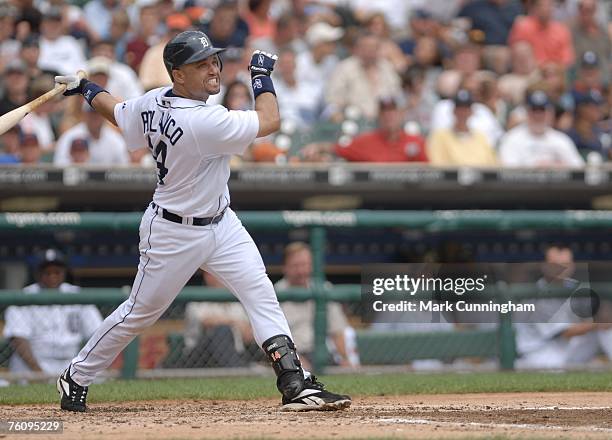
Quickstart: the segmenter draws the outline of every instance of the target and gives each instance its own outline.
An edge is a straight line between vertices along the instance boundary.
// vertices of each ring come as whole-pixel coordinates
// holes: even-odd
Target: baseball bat
[[[67,86],[64,84],[57,84],[53,89],[33,100],[1,116],[0,117],[0,136],[16,125],[28,114],[46,102],[65,91]],[[77,73],[78,79],[84,79],[87,75],[85,71],[79,70]]]

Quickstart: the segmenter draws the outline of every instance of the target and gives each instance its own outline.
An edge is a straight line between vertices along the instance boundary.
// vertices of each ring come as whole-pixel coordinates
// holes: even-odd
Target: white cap
[[[89,75],[101,73],[109,75],[110,71],[110,67],[112,62],[109,58],[102,56],[96,56],[87,61],[87,71]]]
[[[340,28],[331,26],[331,25],[325,22],[317,22],[309,27],[306,33],[306,40],[309,45],[313,46],[321,43],[334,42],[340,39],[344,34],[344,30]]]

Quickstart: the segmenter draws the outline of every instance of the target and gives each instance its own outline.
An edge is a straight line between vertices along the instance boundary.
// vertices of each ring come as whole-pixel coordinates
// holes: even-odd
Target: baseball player
[[[254,52],[249,66],[255,100],[255,111],[229,111],[222,106],[205,104],[209,96],[219,93],[222,62],[219,55],[224,49],[213,47],[207,35],[198,31],[186,31],[171,39],[164,49],[163,60],[173,83],[171,87],[154,89],[139,98],[120,102],[97,84],[71,76],[56,77],[56,82],[67,85],[66,95],[81,94],[94,109],[120,128],[130,148],[149,147],[156,162],[158,183],[152,201],[144,213],[140,226],[140,260],[130,297],[107,318],[57,381],[62,410],[85,411],[88,388],[98,373],[107,368],[132,339],[161,316],[196,270],[200,268],[218,278],[243,304],[253,328],[254,337],[271,362],[277,377],[277,387],[282,395],[282,410],[332,410],[348,408],[351,403],[350,397],[332,393],[301,367],[286,319],[282,312],[256,245],[231,208],[227,182],[230,175],[230,159],[232,154],[243,154],[256,137],[265,136],[279,130],[280,118],[271,75],[277,56],[259,51]]]
[[[91,337],[102,322],[100,313],[95,305],[34,305],[32,306],[11,306],[7,308],[5,318],[4,337],[10,340],[15,352],[8,364],[12,373],[41,372],[54,376],[60,373],[79,350],[84,339]],[[68,266],[62,254],[54,249],[47,249],[37,267],[37,282],[24,287],[24,295],[36,295],[47,289],[56,289],[63,294],[74,295],[79,293],[79,287],[65,282]]]

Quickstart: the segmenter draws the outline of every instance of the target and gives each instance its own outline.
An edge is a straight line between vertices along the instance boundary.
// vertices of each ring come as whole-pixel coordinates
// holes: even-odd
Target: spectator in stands
[[[38,63],[40,68],[44,70],[48,70],[57,72],[63,75],[73,74],[80,69],[85,69],[85,58],[83,48],[75,38],[67,34],[61,10],[57,8],[50,8],[43,18],[41,25],[40,54]]]
[[[404,72],[408,65],[408,60],[397,43],[391,39],[391,31],[383,13],[373,13],[367,20],[365,24],[368,31],[380,38],[380,46],[381,56],[392,64],[397,72],[400,73]]]
[[[125,10],[120,9],[113,12],[112,17],[109,40],[114,42],[115,58],[119,61],[128,64],[125,56],[127,48],[127,44],[130,40],[132,36],[130,30],[130,21],[129,16]]]
[[[431,38],[435,40],[438,32],[439,24],[427,10],[419,8],[412,11],[410,18],[410,38],[400,41],[399,46],[406,55],[410,57],[415,54],[416,45],[418,40],[425,37]]]
[[[241,303],[237,302],[191,302],[186,305],[185,314],[185,350],[180,367],[235,367],[246,366],[249,362],[263,359],[261,350],[255,341],[248,317]],[[203,279],[206,286],[212,288],[225,289],[224,285],[216,278],[209,273],[203,272]]]
[[[610,153],[611,143],[610,133],[606,133],[599,125],[603,118],[603,109],[604,99],[600,92],[594,89],[577,96],[576,101],[576,115],[572,129],[567,133],[575,144],[582,156],[586,158],[589,153],[594,152],[600,155],[604,161],[610,159]]]
[[[583,167],[584,162],[571,139],[563,133],[551,127],[553,119],[553,106],[545,91],[537,90],[527,94],[527,121],[512,129],[503,137],[499,148],[500,160],[504,166],[517,167]]]
[[[472,113],[468,120],[468,125],[471,130],[477,130],[483,132],[487,137],[489,144],[495,147],[504,132],[503,128],[499,122],[495,113],[488,107],[480,101],[482,84],[481,75],[474,74],[463,78],[460,84],[460,89],[468,90],[471,94],[472,98],[475,102],[472,106]],[[440,129],[450,129],[455,125],[454,104],[452,99],[444,99],[437,102],[432,110],[430,126],[430,131],[433,132]]]
[[[19,59],[14,59],[7,64],[3,74],[5,79],[3,82],[4,87],[3,88],[2,99],[0,99],[0,115],[7,113],[23,105],[27,102],[28,95],[27,93],[29,81],[25,64]]]
[[[501,76],[498,82],[498,87],[502,98],[514,107],[523,102],[526,91],[529,84],[540,80],[541,77],[533,53],[533,49],[529,43],[523,41],[515,43],[511,48],[511,72]]]
[[[529,85],[526,91],[526,96],[534,91],[539,90],[545,91],[553,107],[553,116],[552,127],[561,131],[567,131],[571,128],[573,119],[574,100],[568,88],[566,78],[566,72],[560,65],[553,63],[547,63],[540,69],[542,80]],[[509,129],[527,121],[527,108],[524,106],[519,106],[511,112],[507,125]]]
[[[402,84],[406,101],[406,120],[415,122],[421,131],[427,133],[430,131],[430,121],[431,113],[438,99],[432,87],[427,87],[426,76],[426,70],[418,66],[411,66],[402,76]]]
[[[528,16],[518,18],[513,25],[509,39],[509,43],[513,45],[520,41],[526,41],[533,47],[536,60],[540,66],[547,62],[557,63],[566,68],[570,67],[574,62],[575,57],[572,39],[570,31],[564,23],[554,21],[552,17],[553,11],[553,0],[528,0]]]
[[[482,67],[482,45],[474,41],[467,40],[456,48],[450,61],[446,63],[446,68],[438,77],[437,89],[439,96],[453,98],[461,87],[461,82],[466,78],[472,77],[476,73],[480,71]]]
[[[320,110],[321,104],[319,100],[320,95],[317,91],[316,83],[298,81],[296,74],[296,57],[294,52],[289,48],[285,48],[280,53],[274,73],[275,89],[276,89],[279,108],[283,121],[291,121],[293,124],[301,129],[306,129],[313,125],[318,118]]]
[[[433,131],[427,143],[427,153],[432,165],[453,167],[460,166],[495,166],[498,162],[495,152],[484,133],[476,129],[469,129],[468,120],[472,114],[472,107],[474,103],[471,94],[468,90],[460,89],[454,99],[454,110],[455,122],[452,129],[440,129]]]
[[[48,101],[26,115],[20,123],[22,130],[27,133],[32,133],[36,135],[40,148],[46,152],[50,152],[54,151],[56,139],[52,120],[57,113],[58,101]],[[44,74],[31,81],[29,86],[28,97],[29,101],[37,98],[54,88],[54,79],[52,75]]]
[[[604,4],[595,0],[578,0],[578,13],[575,21],[572,26],[573,42],[577,57],[584,61],[584,57],[587,52],[591,52],[595,54],[600,63],[601,76],[609,82],[610,68],[610,55],[612,52],[612,47],[611,38],[606,31],[597,21],[596,16],[598,7],[603,8]]]
[[[249,37],[254,39],[263,38],[272,38],[276,31],[275,23],[270,14],[270,8],[273,0],[249,0],[242,15],[248,26],[249,32]]]
[[[24,133],[21,138],[19,149],[19,163],[23,165],[35,165],[40,164],[42,151],[39,143],[36,134],[32,133]]]
[[[34,0],[20,0],[18,3],[19,12],[15,20],[16,28],[16,35],[19,40],[22,40],[27,34],[32,33],[40,34],[41,30],[41,23],[43,19],[43,15],[39,9],[34,4]]]
[[[95,38],[97,40],[103,40],[109,38],[111,33],[111,26],[113,13],[121,7],[119,0],[91,0],[84,5],[83,10],[88,24],[94,32]]]
[[[9,362],[11,373],[39,372],[54,376],[60,373],[81,348],[83,341],[90,337],[102,322],[101,314],[94,305],[52,305],[48,306],[9,306],[5,313],[4,337],[10,340],[14,353]],[[68,266],[62,255],[54,249],[48,249],[37,267],[37,282],[24,288],[24,295],[36,295],[47,289],[56,289],[63,295],[78,295],[79,288],[65,282]]]
[[[234,81],[233,83],[229,84],[222,100],[221,104],[229,110],[247,110],[252,108],[253,102],[250,88],[243,81]]]
[[[240,17],[238,9],[238,2],[233,0],[219,2],[214,11],[214,14],[209,23],[205,23],[202,27],[202,31],[208,35],[214,47],[244,47],[249,33],[249,28],[246,22]]]
[[[13,5],[7,2],[0,3],[0,71],[4,70],[7,63],[18,56],[19,52],[19,43],[15,38],[15,22],[17,11]]]
[[[425,152],[425,139],[417,133],[407,133],[404,127],[404,105],[398,98],[389,97],[380,99],[379,104],[378,129],[359,135],[346,145],[336,145],[334,151],[336,155],[348,161],[359,162],[427,162],[427,156]]]
[[[573,98],[575,99],[577,95],[583,94],[591,90],[596,90],[601,93],[604,89],[603,74],[603,67],[606,63],[604,60],[602,63],[596,53],[591,51],[587,51],[582,56],[579,65],[578,74],[572,90]]]
[[[70,160],[71,164],[78,165],[85,165],[90,163],[89,143],[87,139],[81,138],[76,138],[71,141],[70,147]]]
[[[0,164],[15,164],[19,163],[18,155],[20,142],[22,134],[19,124],[14,126],[5,133],[0,136],[0,144],[2,148],[2,152],[0,155]]]
[[[342,120],[342,115],[347,107],[355,107],[364,118],[375,119],[378,111],[378,102],[381,97],[401,95],[401,80],[391,63],[381,57],[379,50],[380,46],[379,38],[369,33],[362,33],[355,40],[352,50],[352,56],[340,62],[329,80],[325,96],[333,114],[333,119],[337,121]]]
[[[523,13],[521,3],[517,0],[474,0],[465,4],[458,13],[458,17],[465,17],[470,19],[472,29],[476,29],[482,31],[484,35],[484,45],[506,46],[511,28],[516,18]]]
[[[283,13],[276,21],[276,27],[275,32],[272,37],[263,37],[255,39],[251,39],[250,44],[252,47],[272,53],[278,53],[284,48],[290,48],[297,54],[301,53],[308,48],[301,39],[299,18],[291,13]]]
[[[78,138],[87,140],[89,146],[90,160],[90,164],[108,166],[127,165],[130,160],[125,142],[122,136],[113,129],[109,124],[105,122],[104,118],[87,105],[89,104],[84,104],[83,109],[83,121],[67,131],[58,139],[53,162],[56,166],[65,166],[71,164],[70,151],[73,140]]]
[[[43,72],[38,65],[38,61],[40,56],[39,36],[31,34],[21,43],[20,59],[25,63],[27,76],[31,79],[33,79],[43,74]]]
[[[161,22],[161,18],[159,14],[159,4],[158,0],[145,0],[136,4],[139,6],[139,20],[137,29],[126,44],[126,51],[124,59],[125,63],[129,65],[135,72],[139,71],[142,60],[147,50],[154,45],[159,42],[160,38],[157,32]]]
[[[309,27],[304,37],[310,49],[297,55],[296,62],[296,71],[297,81],[301,83],[308,83],[317,89],[315,93],[319,102],[323,102],[324,94],[325,81],[321,81],[322,78],[330,78],[339,61],[336,55],[337,43],[343,36],[344,32],[341,28],[332,26],[325,22],[316,22]]]
[[[90,61],[96,60],[103,64],[105,59],[108,67],[108,81],[106,88],[112,95],[124,100],[131,99],[142,95],[144,91],[140,81],[134,71],[127,65],[121,62],[117,61],[114,48],[114,43],[110,40],[101,40],[93,45],[91,52],[92,58]]]
[[[565,298],[551,298],[531,300],[537,310],[523,322],[515,324],[516,342],[519,358],[515,364],[517,368],[556,369],[579,365],[584,366],[584,363],[594,359],[600,348],[607,355],[608,359],[612,359],[612,325],[593,322],[579,318],[571,308],[568,296],[579,286],[579,281],[572,278],[576,269],[571,249],[562,245],[552,245],[545,251],[545,261],[542,267],[543,276],[535,283],[540,292],[545,292],[552,288],[565,288],[569,291]]]
[[[306,302],[282,302],[281,306],[287,318],[296,346],[300,347],[300,358],[305,368],[310,370],[315,347],[314,342],[314,301],[310,300]],[[327,302],[327,323],[328,345],[336,363],[344,366],[357,365],[358,359],[355,348],[354,330],[350,327],[339,303]],[[283,261],[283,278],[273,285],[277,292],[293,288],[311,288],[313,271],[312,262],[312,254],[309,246],[302,242],[293,242],[286,246]]]
[[[191,22],[187,16],[183,14],[177,13],[167,17],[165,21],[167,31],[164,37],[159,42],[148,49],[145,54],[142,61],[139,72],[139,77],[145,90],[150,90],[159,87],[166,86],[171,84],[171,80],[168,74],[163,61],[163,50],[167,43],[179,33],[191,28]]]

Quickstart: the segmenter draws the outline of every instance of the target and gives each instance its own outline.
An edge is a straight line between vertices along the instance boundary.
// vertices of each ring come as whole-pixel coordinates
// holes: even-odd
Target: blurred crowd
[[[345,161],[368,162],[425,162],[439,166],[583,167],[612,159],[610,66],[612,58],[612,2],[605,0],[94,0],[82,3],[59,0],[0,0],[0,115],[12,110],[54,88],[53,77],[85,69],[93,80],[121,99],[132,99],[151,89],[171,84],[162,61],[163,45],[179,32],[195,28],[207,33],[215,46],[229,48],[223,54],[222,93],[210,97],[207,104],[220,104],[236,111],[253,107],[247,66],[254,48],[280,54],[273,76],[283,122],[280,134],[256,142],[242,160],[280,163]],[[79,98],[57,99],[42,105],[1,138],[0,163],[40,164],[152,165],[146,150],[128,152],[122,136]]]

